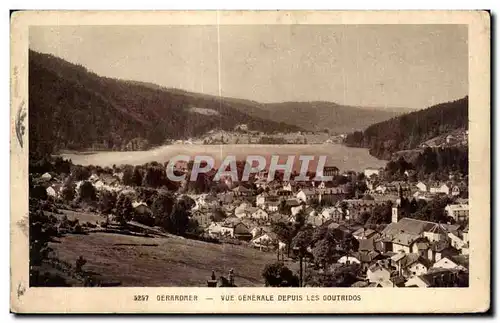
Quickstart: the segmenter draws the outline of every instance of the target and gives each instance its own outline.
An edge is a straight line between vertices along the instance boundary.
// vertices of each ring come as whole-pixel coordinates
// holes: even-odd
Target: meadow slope
[[[227,244],[213,244],[171,236],[167,238],[149,238],[107,233],[92,233],[88,235],[68,235],[59,239],[59,243],[51,243],[59,259],[73,264],[80,255],[88,261],[83,269],[98,274],[100,279],[106,281],[120,281],[123,286],[145,286],[149,287],[170,286],[181,286],[204,287],[214,269],[217,276],[226,275],[232,267],[235,273],[235,282],[237,286],[264,286],[264,281],[261,275],[264,265],[276,261],[276,254],[261,251],[247,247]]]

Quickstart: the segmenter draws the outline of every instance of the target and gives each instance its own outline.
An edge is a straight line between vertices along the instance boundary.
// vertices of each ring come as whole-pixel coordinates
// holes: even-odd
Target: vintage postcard
[[[490,303],[490,15],[484,11],[179,11],[175,12],[23,11],[11,15],[11,311],[17,313],[473,313],[489,311]]]

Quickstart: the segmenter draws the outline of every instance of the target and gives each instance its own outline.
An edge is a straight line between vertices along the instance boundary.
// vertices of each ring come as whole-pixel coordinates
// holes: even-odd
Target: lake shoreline
[[[369,167],[384,167],[386,161],[377,159],[369,154],[368,149],[348,147],[341,144],[288,144],[284,145],[262,144],[228,144],[224,145],[218,144],[214,145],[192,144],[175,144],[159,146],[149,150],[143,151],[62,151],[57,155],[66,159],[71,159],[74,164],[85,165],[107,166],[128,164],[133,165],[141,165],[154,161],[163,163],[178,155],[184,155],[194,158],[194,156],[211,156],[218,164],[229,155],[233,155],[238,160],[245,160],[246,156],[253,155],[264,156],[267,160],[276,155],[280,156],[280,163],[286,162],[286,156],[296,156],[295,165],[299,156],[303,155],[314,156],[316,161],[318,156],[327,156],[326,166],[335,166],[342,170],[349,170],[360,171]]]

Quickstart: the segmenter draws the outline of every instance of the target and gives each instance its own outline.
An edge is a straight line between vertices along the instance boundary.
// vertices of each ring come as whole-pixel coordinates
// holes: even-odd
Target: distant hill
[[[244,113],[254,117],[270,120],[280,123],[294,125],[309,131],[322,131],[326,129],[333,133],[345,133],[364,129],[372,124],[383,121],[402,114],[412,112],[410,109],[404,108],[362,107],[340,105],[333,102],[316,101],[314,102],[293,102],[271,103],[262,103],[250,100],[226,97],[222,97],[223,102]],[[171,92],[184,95],[195,98],[213,99],[213,96],[199,93],[194,93],[177,89],[167,89]],[[161,88],[160,86],[148,83],[139,83],[154,88]]]
[[[445,134],[455,133],[461,130],[466,130],[468,126],[468,96],[458,100],[439,104],[426,109],[410,113],[382,122],[371,125],[363,131],[359,131],[349,134],[346,139],[346,145],[354,147],[360,147],[369,148],[371,154],[376,157],[382,159],[390,159],[395,152],[406,150],[411,150],[419,147],[422,143]]]
[[[244,109],[236,107],[237,103],[221,101],[216,97],[191,94],[183,91],[166,89],[152,84],[120,80],[98,76],[85,68],[68,62],[55,56],[29,51],[29,114],[30,150],[39,150],[40,154],[61,149],[101,149],[132,150],[162,143],[167,139],[184,139],[201,135],[215,128],[231,130],[238,124],[247,124],[250,129],[268,133],[275,132],[288,132],[304,130],[298,126],[267,120],[245,113]]]
[[[237,124],[247,124],[249,129],[269,133],[327,129],[331,132],[343,133],[361,129],[371,124],[394,117],[405,110],[350,107],[328,102],[305,102],[261,103],[249,100],[213,96],[162,87],[156,84],[102,77],[81,66],[73,64],[52,55],[29,51],[29,111],[30,151],[51,152],[63,149],[84,150],[82,149],[131,150],[145,149],[163,143],[168,139],[186,139],[200,136],[213,129],[232,130]]]
[[[251,107],[246,107],[248,113],[254,116],[288,124],[292,124],[311,131],[320,131],[326,129],[338,133],[345,133],[364,129],[370,125],[379,122],[384,121],[396,116],[409,112],[409,110],[404,108],[396,108],[392,109],[346,106],[331,102],[315,101],[317,102],[295,102],[273,103],[264,104],[259,103],[255,104]]]

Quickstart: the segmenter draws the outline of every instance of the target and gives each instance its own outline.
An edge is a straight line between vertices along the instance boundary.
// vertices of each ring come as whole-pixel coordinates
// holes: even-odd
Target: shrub
[[[76,272],[80,273],[82,272],[82,268],[87,262],[87,261],[84,257],[80,256],[79,257],[75,263],[75,268]]]
[[[77,224],[73,229],[73,233],[77,234],[81,234],[84,233],[83,227],[79,224]]]
[[[97,225],[90,222],[87,222],[85,223],[86,227],[91,228],[96,228],[97,226]]]

